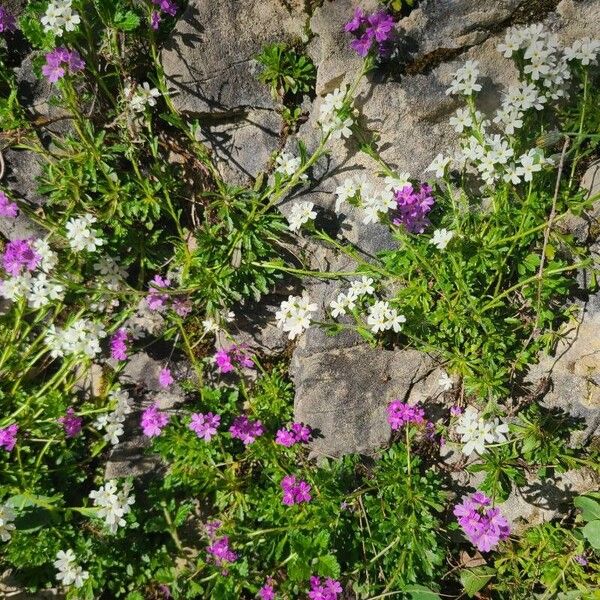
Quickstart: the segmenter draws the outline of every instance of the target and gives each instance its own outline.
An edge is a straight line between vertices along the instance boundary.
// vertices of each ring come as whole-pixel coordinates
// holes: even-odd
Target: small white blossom
[[[288,333],[289,339],[293,339],[303,333],[310,325],[310,315],[318,310],[317,304],[311,302],[308,295],[305,291],[301,296],[289,296],[288,301],[283,301],[279,309],[276,313],[277,325],[284,331]]]
[[[94,506],[98,507],[97,514],[99,518],[103,519],[108,530],[112,533],[116,533],[117,529],[126,525],[124,516],[131,511],[131,506],[135,501],[135,497],[130,494],[132,487],[129,483],[124,484],[121,492],[118,489],[116,480],[110,480],[98,489],[90,492],[89,496],[93,501]]]
[[[287,218],[289,222],[289,229],[292,231],[299,231],[302,226],[308,222],[315,219],[317,215],[316,211],[314,211],[314,203],[305,201],[306,202],[295,203],[292,207],[289,215]]]
[[[348,293],[348,295],[341,293],[337,295],[337,299],[330,302],[331,312],[333,318],[336,318],[341,315],[345,315],[347,310],[352,310],[355,306],[356,295]]]
[[[89,577],[89,573],[76,564],[76,557],[73,551],[70,549],[65,552],[60,550],[57,554],[54,565],[58,572],[55,578],[64,585],[68,586],[72,585],[76,588],[81,588]]]
[[[446,90],[446,94],[461,94],[469,96],[474,92],[479,91],[483,88],[481,85],[477,83],[477,78],[479,74],[478,65],[478,61],[469,60],[456,72],[450,87]]]
[[[343,203],[352,198],[360,191],[360,185],[355,182],[353,178],[346,178],[341,185],[337,186],[335,193],[336,197],[335,208],[335,213],[340,213],[342,203]]]
[[[381,215],[385,215],[390,210],[396,208],[397,204],[392,192],[385,191],[381,193],[361,198],[363,201],[363,209],[365,214],[363,218],[363,224],[375,223],[379,221]]]
[[[388,330],[392,330],[398,333],[401,329],[401,325],[407,321],[404,315],[399,315],[397,311],[389,306],[388,301],[378,301],[368,309],[367,323],[371,328],[372,333],[376,333]]]
[[[542,167],[542,161],[543,157],[538,149],[532,149],[526,154],[521,155],[519,159],[521,166],[516,169],[517,176],[522,177],[527,182],[531,182],[533,177],[533,173],[541,171]]]
[[[429,243],[435,245],[438,250],[444,250],[448,244],[454,236],[454,232],[450,230],[442,229],[438,229],[434,231],[433,236]]]
[[[430,164],[425,170],[434,172],[436,177],[440,178],[444,177],[445,171],[447,167],[451,161],[451,157],[445,157],[440,152],[434,159]]]
[[[15,529],[15,525],[13,523],[16,517],[16,514],[13,509],[7,503],[0,505],[0,539],[5,542],[9,541],[11,539],[12,533]]]
[[[459,416],[456,428],[456,432],[461,436],[461,441],[464,445],[462,451],[465,455],[469,456],[474,452],[482,456],[486,451],[486,444],[500,443],[506,440],[505,434],[509,431],[507,424],[501,423],[498,418],[487,421],[482,418],[478,410],[472,406],[468,406],[463,413]]]
[[[78,217],[70,218],[66,225],[66,235],[72,249],[77,252],[85,250],[92,252],[105,243],[90,226],[96,222],[96,218],[89,214]]]
[[[374,294],[373,279],[363,275],[360,281],[357,280],[352,282],[351,281],[350,290],[355,296],[370,295]]]
[[[389,176],[385,177],[385,188],[384,188],[386,192],[394,192],[398,190],[401,190],[408,184],[411,177],[410,173],[406,172],[396,173],[393,177]]]
[[[286,152],[281,152],[276,159],[276,167],[275,172],[279,173],[289,178],[293,177],[296,172],[301,166],[301,161],[300,157],[295,157]],[[308,178],[306,173],[303,173],[298,180],[302,181],[306,181]]]
[[[154,107],[157,103],[157,98],[161,95],[159,90],[156,88],[151,88],[149,82],[144,82],[143,84],[139,85],[134,89],[129,85],[124,88],[124,97],[128,100],[130,108],[135,112],[140,113],[144,111],[148,107]]]

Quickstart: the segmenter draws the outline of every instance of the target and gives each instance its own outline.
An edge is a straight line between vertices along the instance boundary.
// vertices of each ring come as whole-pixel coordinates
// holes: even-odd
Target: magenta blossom
[[[160,12],[156,11],[152,11],[150,21],[151,28],[154,30],[158,30],[160,26],[161,20],[161,16]]]
[[[9,200],[5,193],[0,191],[0,217],[5,217],[14,218],[18,216],[19,210],[17,204]]]
[[[158,379],[159,385],[164,388],[167,388],[174,383],[174,379],[169,368],[165,367],[160,370]]]
[[[221,528],[222,522],[218,520],[213,520],[211,521],[207,521],[204,525],[205,530],[208,536],[212,540],[215,536],[216,532]]]
[[[319,577],[311,576],[310,581],[311,589],[308,594],[309,600],[336,600],[343,590],[339,581],[327,578],[323,583]]]
[[[4,428],[0,428],[0,448],[2,448],[8,452],[12,451],[16,444],[19,427],[17,424],[14,423]]]
[[[369,16],[367,20],[369,25],[366,30],[366,33],[370,36],[377,42],[382,43],[387,41],[391,37],[394,26],[394,20],[392,16],[384,11],[380,11]]]
[[[289,429],[279,429],[276,434],[275,443],[289,448],[297,443],[308,443],[310,440],[312,431],[311,428],[301,423],[293,422]]]
[[[144,435],[150,437],[154,437],[160,435],[163,428],[169,423],[169,415],[159,410],[157,405],[154,404],[143,411],[140,422]]]
[[[240,439],[246,446],[254,442],[257,437],[261,436],[264,432],[264,428],[261,421],[251,421],[245,416],[240,416],[235,418],[229,429],[232,438]]]
[[[0,7],[0,33],[7,33],[16,31],[16,21],[14,16],[10,13],[4,7]]]
[[[206,414],[198,413],[193,413],[191,416],[191,421],[188,426],[190,430],[194,431],[198,437],[208,441],[217,433],[217,429],[220,424],[221,417],[210,412]]]
[[[84,70],[85,64],[76,50],[70,51],[64,47],[60,47],[45,55],[46,63],[42,68],[42,72],[50,83],[55,83],[60,79],[65,76],[68,70],[71,74]]]
[[[162,288],[168,288],[170,285],[170,279],[164,278],[157,274],[154,277],[149,284],[149,291],[146,299],[146,303],[149,309],[155,311],[161,310],[166,304],[169,299],[168,295],[158,292]]]
[[[217,566],[221,566],[225,563],[230,563],[235,561],[238,557],[237,553],[231,550],[229,546],[229,540],[228,535],[213,541],[213,543],[206,548],[206,550]]]
[[[267,583],[259,590],[258,594],[261,600],[274,600],[276,597],[273,585],[269,583]]]
[[[460,416],[463,412],[462,408],[458,405],[454,405],[450,407],[450,415],[454,417]]]
[[[387,420],[393,430],[396,430],[410,423],[418,425],[424,423],[424,411],[420,407],[407,404],[397,400],[390,403],[387,408],[388,416]]]
[[[510,527],[508,522],[501,513],[499,509],[491,507],[491,499],[481,492],[478,491],[469,498],[465,498],[462,503],[456,506],[453,512],[468,539],[477,547],[480,552],[488,552],[496,547],[499,541],[506,539],[510,534]]]
[[[111,353],[111,358],[116,360],[123,361],[127,359],[127,347],[128,333],[125,328],[120,328],[113,336],[110,341]]]
[[[76,437],[82,430],[83,419],[75,414],[74,408],[70,407],[66,410],[66,414],[58,419],[58,422],[61,423],[64,429],[66,436],[70,438]]]
[[[293,475],[288,475],[283,478],[280,484],[283,492],[282,500],[283,504],[289,506],[297,504],[310,502],[311,498],[310,492],[312,487],[305,481],[299,480]]]
[[[171,16],[175,16],[177,12],[178,8],[176,4],[171,0],[152,0],[153,4],[159,7],[161,11],[165,12]]]
[[[393,220],[394,225],[403,226],[408,232],[415,233],[422,233],[430,223],[427,217],[435,202],[432,193],[431,187],[426,184],[421,184],[419,191],[415,191],[411,184],[408,184],[401,189],[395,191],[395,198],[397,206],[397,211]]]
[[[393,16],[384,11],[379,11],[370,15],[366,15],[360,8],[356,8],[353,17],[344,27],[345,31],[353,34],[355,38],[350,44],[351,48],[355,50],[360,56],[364,58],[372,51],[379,56],[387,56],[390,52],[389,45],[395,33],[394,26],[395,24]]]
[[[236,366],[251,369],[255,367],[251,355],[247,354],[242,346],[233,345],[228,349],[220,349],[215,355],[214,359],[220,373],[228,373],[234,370]]]
[[[13,276],[19,276],[23,270],[32,271],[39,265],[41,258],[34,250],[29,240],[23,239],[11,240],[6,246],[2,258],[3,269],[9,274]]]

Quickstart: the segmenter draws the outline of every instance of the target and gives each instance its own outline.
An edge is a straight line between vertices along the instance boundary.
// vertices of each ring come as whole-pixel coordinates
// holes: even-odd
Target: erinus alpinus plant
[[[463,100],[449,121],[456,134],[453,150],[433,157],[425,174],[400,173],[382,158],[374,136],[363,130],[357,92],[370,73],[400,59],[398,16],[413,3],[383,2],[378,10],[350,9],[343,32],[350,52],[364,59],[361,70],[318,100],[315,147],[284,142],[310,115],[319,65],[309,57],[312,33],[304,22],[319,3],[306,3],[300,39],[270,42],[260,53],[256,77],[271,88],[269,97],[281,102],[282,136],[266,170],[249,185],[226,181],[210,147],[210,116],[181,113],[161,61],[161,51],[179,17],[193,25],[199,0],[179,5],[172,0],[41,0],[0,8],[0,501],[0,593],[10,597],[12,585],[39,598],[50,589],[69,598],[327,600],[398,598],[593,598],[599,573],[600,496],[592,490],[569,500],[561,519],[518,531],[507,500],[531,483],[574,468],[597,469],[597,451],[570,445],[570,433],[581,425],[531,398],[516,403],[510,393],[542,351],[553,349],[576,310],[571,302],[578,272],[594,273],[589,248],[562,227],[568,215],[583,213],[597,200],[578,188],[582,171],[597,150],[599,125],[597,67],[600,42],[587,38],[565,45],[540,25],[508,29],[497,60],[513,60],[520,79],[499,94],[497,112],[487,114],[478,99],[484,74],[474,59],[460,65],[446,92]],[[269,356],[237,331],[238,320],[281,283],[300,286],[267,317],[293,342],[313,326],[333,334],[352,329],[375,348],[413,348],[430,354],[443,370],[435,384],[438,402],[382,399],[381,421],[391,441],[373,455],[315,456],[314,449],[323,432],[294,415],[294,390],[287,376],[291,346]],[[335,191],[335,211],[343,222],[348,204],[358,209],[362,223],[391,231],[395,248],[366,259],[356,247],[318,227],[322,209],[302,196],[334,144],[355,143],[372,161],[372,175],[347,177]],[[300,269],[306,247],[299,234],[353,259],[355,267],[345,272]],[[325,309],[300,285],[306,277],[334,280],[340,291]],[[48,93],[47,103],[33,103],[23,83],[25,65]],[[12,161],[17,155],[39,173],[28,190]],[[292,197],[287,223],[277,206]],[[234,57],[236,64],[252,63],[247,55]]]

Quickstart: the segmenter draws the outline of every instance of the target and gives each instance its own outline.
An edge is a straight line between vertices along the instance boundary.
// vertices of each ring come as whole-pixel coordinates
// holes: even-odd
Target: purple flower
[[[453,405],[450,409],[450,415],[454,417],[459,416],[463,413],[463,411],[461,407],[457,405]]]
[[[2,256],[2,263],[5,271],[12,276],[19,276],[23,270],[32,271],[39,265],[41,258],[35,251],[28,240],[23,239],[21,240],[14,240],[8,243]]]
[[[5,193],[0,191],[0,217],[5,217],[14,218],[18,216],[19,210],[17,204],[9,200]]]
[[[379,56],[389,55],[390,51],[389,43],[394,33],[394,20],[393,16],[384,11],[379,11],[368,16],[359,8],[357,8],[352,19],[344,27],[345,31],[350,33],[356,38],[351,41],[350,46],[363,58],[367,56],[371,50],[375,49]]]
[[[261,599],[262,600],[274,600],[275,598],[275,592],[272,584],[266,584],[259,590],[258,594]]]
[[[215,355],[214,359],[220,373],[227,373],[232,371],[235,369],[236,363],[241,368],[254,368],[254,364],[251,355],[247,354],[242,346],[233,345],[228,349],[220,349]]]
[[[427,216],[433,206],[435,201],[432,195],[432,189],[426,184],[421,184],[419,191],[417,193],[411,184],[408,184],[401,189],[395,191],[395,198],[397,205],[397,213],[392,222],[396,225],[403,225],[409,233],[422,233],[430,223]]]
[[[231,361],[231,357],[229,355],[227,351],[222,349],[218,351],[215,355],[214,359],[217,366],[219,372],[223,374],[233,371],[234,367]]]
[[[264,432],[264,428],[261,421],[251,421],[245,416],[240,416],[235,418],[229,429],[232,437],[239,439],[246,445],[253,443],[257,437],[261,436]]]
[[[306,426],[301,423],[293,422],[289,430],[283,428],[278,430],[276,434],[275,443],[286,447],[290,447],[297,443],[306,443],[310,441],[311,431],[310,427]]]
[[[363,10],[358,6],[355,10],[353,17],[345,26],[344,29],[347,32],[354,32],[367,23],[367,19],[365,14]]]
[[[189,425],[189,429],[195,432],[198,437],[208,441],[215,435],[220,424],[221,417],[210,412],[206,414],[198,413],[193,413],[191,416],[191,421]]]
[[[215,536],[216,532],[219,530],[222,525],[222,522],[217,520],[213,520],[205,523],[204,527],[208,536],[212,540]]]
[[[16,444],[19,427],[16,423],[14,423],[4,428],[0,428],[0,448],[2,448],[8,452],[11,452]]]
[[[0,33],[4,33],[13,32],[16,30],[16,21],[14,16],[10,13],[3,7],[0,7]]]
[[[588,560],[582,555],[578,555],[574,557],[574,559],[579,565],[583,566],[587,566],[588,562]]]
[[[42,68],[42,72],[50,83],[55,83],[60,79],[66,75],[67,67],[72,74],[84,70],[85,64],[76,50],[70,51],[64,47],[60,47],[45,55],[46,63]]]
[[[296,504],[311,502],[311,494],[310,496],[311,487],[306,481],[298,480],[294,475],[289,475],[284,477],[280,483],[283,492],[282,499],[283,504],[290,506]]]
[[[190,301],[183,299],[179,298],[175,298],[172,303],[172,307],[176,314],[183,318],[189,315],[192,309]]]
[[[507,521],[498,508],[490,508],[491,500],[486,495],[478,491],[469,498],[465,498],[462,503],[456,506],[453,512],[468,539],[482,552],[488,552],[496,547],[499,541],[506,539],[510,533],[510,527]]]
[[[171,599],[172,597],[169,587],[165,584],[161,584],[157,587],[162,594],[164,599],[167,600]]]
[[[418,425],[424,423],[424,410],[417,406],[412,406],[397,400],[390,403],[387,408],[388,416],[387,420],[393,430],[396,430],[410,423]]]
[[[175,16],[177,12],[178,8],[176,4],[171,0],[152,0],[153,4],[159,6],[160,10],[170,15],[171,16]]]
[[[152,11],[150,21],[151,28],[155,30],[158,30],[160,25],[161,19],[161,17],[160,12],[156,11]]]
[[[391,37],[394,26],[394,20],[392,16],[384,11],[380,11],[369,16],[368,19],[369,26],[366,30],[367,34],[373,38],[379,43],[386,42]]]
[[[322,583],[320,577],[311,576],[310,581],[311,589],[308,594],[308,597],[312,600],[337,600],[338,594],[342,594],[342,588],[339,581],[328,578]]]
[[[149,284],[149,292],[146,298],[146,303],[149,309],[155,311],[161,310],[169,299],[169,296],[165,294],[161,294],[158,290],[162,288],[168,288],[170,285],[170,279],[164,278],[157,274],[154,277]]]
[[[159,385],[164,388],[167,388],[174,383],[174,379],[169,368],[165,367],[160,370],[158,379]]]
[[[372,46],[372,38],[368,34],[364,34],[363,36],[357,39],[353,40],[350,44],[351,48],[357,52],[363,58],[367,56]]]
[[[169,421],[169,415],[158,410],[158,405],[154,404],[143,411],[140,423],[144,434],[149,437],[154,437],[160,435],[160,434]]]
[[[237,553],[231,550],[229,546],[229,540],[228,536],[224,536],[224,537],[216,539],[213,543],[206,548],[206,550],[211,556],[217,566],[222,566],[224,562],[230,563],[235,561],[238,557]]]
[[[113,336],[110,341],[111,353],[111,357],[116,360],[123,361],[127,359],[127,343],[128,333],[125,328],[120,328]]]
[[[70,438],[75,437],[81,432],[83,420],[82,418],[76,415],[74,410],[71,406],[66,410],[66,414],[58,419],[59,423],[61,423],[64,429],[66,436]]]

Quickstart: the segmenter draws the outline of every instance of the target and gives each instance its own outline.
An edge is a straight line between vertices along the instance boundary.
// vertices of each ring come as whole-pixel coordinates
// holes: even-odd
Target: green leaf
[[[410,594],[411,600],[441,600],[439,595],[428,588],[422,585],[414,584],[415,585],[410,585],[403,589],[404,592]]]
[[[128,11],[124,13],[120,11],[116,11],[114,19],[114,24],[116,28],[125,31],[133,31],[139,26],[140,22],[140,17],[135,13],[131,11]]]
[[[460,574],[460,579],[466,594],[471,598],[488,583],[495,574],[495,569],[483,566],[475,568],[462,570]]]
[[[596,549],[600,549],[600,519],[599,519],[588,522],[582,529],[582,532],[584,536],[589,542],[592,547]]]
[[[587,496],[580,496],[575,498],[573,502],[575,506],[581,510],[582,517],[586,521],[592,521],[600,518],[600,502],[597,501]]]

